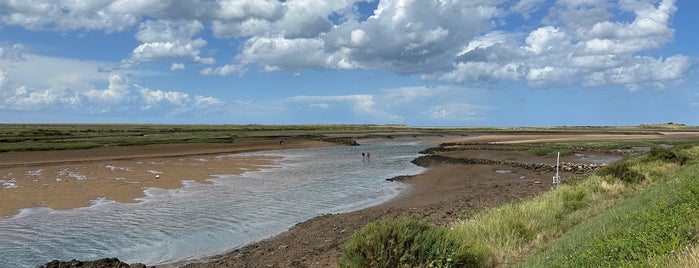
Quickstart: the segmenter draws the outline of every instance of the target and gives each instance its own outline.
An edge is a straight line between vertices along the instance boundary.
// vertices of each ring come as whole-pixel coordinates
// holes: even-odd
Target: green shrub
[[[666,148],[655,146],[654,145],[649,152],[648,160],[659,160],[672,163],[676,163],[680,165],[684,165],[689,160],[688,156],[682,154],[671,148]]]
[[[600,169],[597,174],[601,176],[609,176],[612,178],[628,183],[635,184],[640,182],[645,179],[644,175],[632,169],[630,164],[628,162],[620,161],[619,162],[615,162]]]
[[[414,217],[395,220],[382,220],[371,223],[355,233],[344,246],[342,256],[339,262],[340,267],[478,267],[483,262],[484,254],[479,252],[479,248],[465,245],[451,236],[446,228],[434,226],[427,222]]]

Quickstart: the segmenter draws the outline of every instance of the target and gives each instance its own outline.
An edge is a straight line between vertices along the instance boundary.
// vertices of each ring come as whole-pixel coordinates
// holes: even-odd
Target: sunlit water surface
[[[282,156],[277,167],[258,172],[249,172],[242,176],[220,175],[209,185],[185,181],[185,187],[173,190],[149,189],[145,198],[134,204],[124,204],[106,200],[96,200],[93,206],[63,211],[40,208],[25,209],[16,217],[0,219],[0,267],[34,267],[54,259],[65,260],[77,259],[88,260],[117,256],[121,261],[160,264],[197,258],[222,252],[280,233],[297,223],[322,214],[347,212],[384,202],[398,195],[406,186],[384,180],[395,176],[419,174],[423,170],[409,162],[430,146],[417,144],[426,138],[405,138],[400,139],[368,141],[359,146],[340,146],[321,148],[284,150],[251,153],[247,155],[265,155]],[[371,159],[362,159],[361,152],[371,152]]]

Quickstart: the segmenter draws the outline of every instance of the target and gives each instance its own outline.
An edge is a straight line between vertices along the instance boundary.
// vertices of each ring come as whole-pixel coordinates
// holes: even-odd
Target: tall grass
[[[580,266],[613,267],[676,267],[675,263],[689,263],[697,260],[693,247],[699,240],[699,182],[697,175],[699,171],[699,164],[696,163],[677,171],[647,190],[636,193],[617,206],[600,216],[586,222],[536,254],[523,265],[527,267],[573,267]]]
[[[513,264],[523,259],[534,250],[542,247],[551,241],[556,239],[583,221],[601,213],[610,207],[618,203],[632,191],[620,182],[609,182],[602,177],[594,176],[574,184],[565,184],[552,191],[543,194],[531,200],[505,205],[477,215],[472,219],[455,224],[453,228],[454,233],[468,244],[475,243],[482,243],[491,253],[489,262],[499,266]]]

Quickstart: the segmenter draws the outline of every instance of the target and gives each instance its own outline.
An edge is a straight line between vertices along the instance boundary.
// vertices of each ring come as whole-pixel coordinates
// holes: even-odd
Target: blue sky
[[[571,125],[630,125],[671,122],[699,125],[698,38],[694,30],[699,1],[687,0],[474,0],[470,1],[438,0],[332,0],[202,0],[180,1],[139,0],[0,0],[0,123],[179,123],[214,124],[405,124],[413,126],[548,126]]]

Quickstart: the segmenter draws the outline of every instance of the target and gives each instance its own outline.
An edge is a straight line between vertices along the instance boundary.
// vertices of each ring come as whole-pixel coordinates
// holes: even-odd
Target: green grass
[[[546,144],[548,145],[534,146],[525,148],[525,151],[540,156],[556,156],[560,152],[560,156],[569,156],[574,154],[574,151],[570,148],[565,147],[554,144]]]
[[[412,130],[402,125],[172,125],[126,124],[120,125],[98,124],[0,124],[0,152],[11,151],[80,149],[104,146],[121,146],[155,144],[172,143],[220,143],[233,142],[243,139],[286,137],[320,137],[325,134],[359,133],[363,134],[403,132]]]
[[[679,170],[648,190],[637,193],[602,215],[586,222],[547,247],[539,251],[522,266],[529,267],[576,267],[592,265],[598,267],[672,267],[673,263],[681,261],[678,257],[689,253],[698,240],[699,214],[699,181],[696,176],[699,172],[699,163]]]

